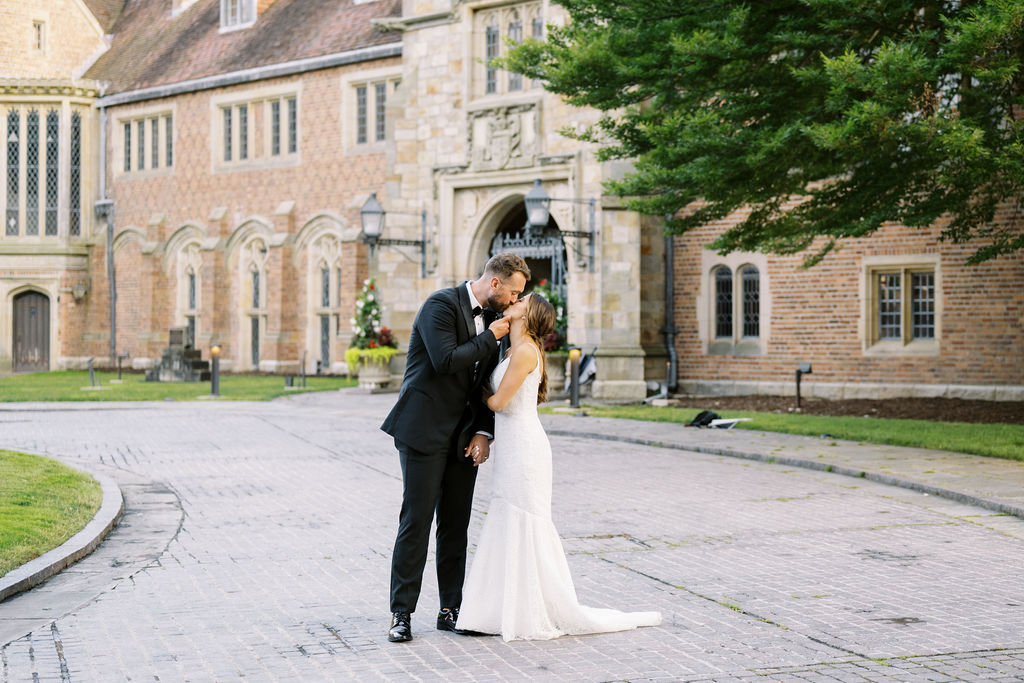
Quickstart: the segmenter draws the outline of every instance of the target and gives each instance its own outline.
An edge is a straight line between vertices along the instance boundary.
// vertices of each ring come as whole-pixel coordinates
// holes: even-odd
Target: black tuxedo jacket
[[[477,336],[467,289],[464,283],[458,286],[437,291],[426,300],[415,318],[409,344],[405,374],[397,402],[380,428],[398,441],[417,450],[430,453],[446,451],[456,437],[460,454],[475,433],[483,430],[493,435],[494,415],[482,401],[481,388],[484,378],[489,377],[498,361],[498,343],[489,328]]]

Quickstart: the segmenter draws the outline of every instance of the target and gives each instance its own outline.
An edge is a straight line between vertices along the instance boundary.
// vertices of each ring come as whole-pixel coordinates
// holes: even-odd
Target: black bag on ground
[[[705,410],[698,413],[691,422],[685,424],[685,426],[705,427],[710,425],[712,420],[720,419],[719,415],[709,410]]]

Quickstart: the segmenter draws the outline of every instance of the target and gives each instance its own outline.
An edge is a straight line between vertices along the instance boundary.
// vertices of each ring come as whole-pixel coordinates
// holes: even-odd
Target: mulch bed
[[[1024,424],[1024,401],[992,401],[934,398],[907,398],[876,400],[865,399],[845,400],[824,400],[803,398],[800,413],[830,416],[845,416],[911,419],[956,422]],[[730,396],[722,397],[684,398],[685,404],[700,409],[717,410],[735,410],[786,413],[794,412],[795,398],[775,396]]]

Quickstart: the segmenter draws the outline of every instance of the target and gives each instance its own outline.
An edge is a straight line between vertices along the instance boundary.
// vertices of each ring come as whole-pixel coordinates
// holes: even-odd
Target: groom
[[[441,608],[437,618],[437,629],[455,631],[465,572],[467,537],[477,466],[488,459],[494,417],[482,401],[481,388],[497,363],[499,340],[509,333],[509,320],[497,316],[519,298],[531,273],[521,257],[503,252],[489,259],[479,279],[433,293],[421,307],[413,324],[407,356],[407,365],[398,400],[380,429],[393,436],[399,453],[403,479],[403,498],[392,562],[390,598],[392,617],[388,638],[392,643],[412,640],[411,615],[416,609],[428,548],[430,526],[436,512],[436,565]]]

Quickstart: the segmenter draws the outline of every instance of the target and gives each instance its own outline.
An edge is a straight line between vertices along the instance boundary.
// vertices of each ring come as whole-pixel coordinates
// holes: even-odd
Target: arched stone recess
[[[162,256],[162,266],[165,273],[170,274],[181,252],[186,245],[193,243],[200,245],[206,237],[206,231],[194,223],[187,223],[178,228],[168,239],[165,244]]]
[[[134,226],[128,226],[120,231],[115,237],[113,241],[113,250],[115,257],[127,245],[134,242],[138,242],[141,248],[145,247],[147,243],[146,235],[143,230]]]
[[[523,203],[524,194],[519,192],[506,192],[495,196],[479,211],[480,218],[474,231],[467,255],[468,261],[462,264],[456,264],[457,272],[466,273],[474,278],[490,256],[491,244],[501,223],[510,212],[514,212],[517,206]]]
[[[274,234],[272,223],[261,217],[255,216],[247,219],[236,228],[228,239],[226,246],[225,267],[230,271],[237,262],[239,253],[243,248],[248,246],[255,240],[259,240],[265,249],[269,248]]]
[[[299,230],[294,241],[292,254],[293,264],[296,268],[300,268],[303,255],[310,245],[320,239],[325,235],[331,235],[341,243],[360,241],[360,228],[356,226],[349,226],[343,217],[332,212],[322,212],[311,217]]]

